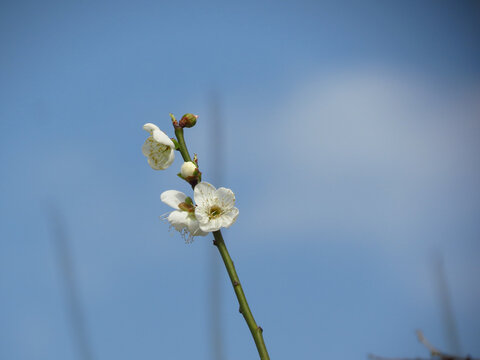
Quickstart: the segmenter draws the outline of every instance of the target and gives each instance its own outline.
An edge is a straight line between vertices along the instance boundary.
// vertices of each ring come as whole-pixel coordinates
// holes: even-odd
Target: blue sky
[[[140,150],[147,135],[141,125],[152,121],[171,135],[168,114],[199,113],[198,125],[186,133],[190,151],[198,153],[205,180],[212,181],[212,94],[216,94],[222,116],[224,173],[221,185],[234,190],[241,216],[224,234],[248,298],[273,359],[317,358],[364,359],[368,352],[386,356],[428,356],[413,334],[419,327],[433,343],[450,351],[433,269],[435,256],[443,256],[462,352],[480,356],[479,213],[480,68],[479,7],[475,2],[434,1],[370,2],[265,1],[261,2],[54,2],[3,1],[0,7],[0,160],[2,165],[0,214],[0,358],[5,359],[78,359],[55,252],[50,208],[59,210],[69,239],[94,359],[212,359],[208,298],[209,261],[216,250],[205,237],[188,246],[157,217],[170,209],[159,200],[160,192],[171,189],[190,191],[175,175],[181,165],[180,158],[164,173],[151,170]],[[229,360],[254,359],[257,355],[224,272],[221,273],[224,350]]]

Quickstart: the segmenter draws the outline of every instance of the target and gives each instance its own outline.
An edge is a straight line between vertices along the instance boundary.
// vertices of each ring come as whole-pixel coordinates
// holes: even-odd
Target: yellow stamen
[[[222,214],[222,210],[219,206],[215,205],[213,205],[209,210],[209,211],[208,215],[209,219],[214,219],[218,217]]]

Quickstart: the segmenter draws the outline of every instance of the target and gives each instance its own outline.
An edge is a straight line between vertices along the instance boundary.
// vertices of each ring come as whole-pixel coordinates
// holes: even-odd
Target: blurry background
[[[152,171],[140,149],[148,135],[141,126],[151,121],[173,136],[168,114],[199,113],[198,125],[186,133],[190,152],[198,153],[205,180],[233,189],[237,197],[238,223],[223,232],[255,316],[261,327],[272,359],[364,359],[369,352],[387,356],[429,356],[417,341],[413,331],[420,327],[430,341],[442,349],[480,356],[480,221],[480,161],[480,3],[457,1],[342,1],[203,1],[3,1],[0,6],[0,190],[0,359],[213,359],[209,285],[211,252],[217,253],[208,236],[188,245],[158,217],[171,209],[160,201],[159,194],[169,188],[189,192],[188,184],[179,181],[180,155],[168,171]],[[257,353],[223,268],[220,270],[222,349],[227,360],[256,359]],[[221,121],[222,184],[215,183],[213,118]]]

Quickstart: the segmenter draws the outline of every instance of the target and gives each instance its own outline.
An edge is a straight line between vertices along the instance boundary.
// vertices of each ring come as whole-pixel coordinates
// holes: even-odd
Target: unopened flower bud
[[[186,113],[188,114],[183,115],[179,123],[179,126],[183,128],[185,127],[189,128],[193,127],[196,123],[198,116],[190,113]]]
[[[197,167],[193,162],[187,161],[186,163],[185,161],[181,167],[181,168],[180,172],[182,177],[185,179],[195,175],[196,170],[197,172]]]

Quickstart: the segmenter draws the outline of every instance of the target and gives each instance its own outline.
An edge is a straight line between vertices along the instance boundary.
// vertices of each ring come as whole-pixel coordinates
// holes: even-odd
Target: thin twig
[[[466,356],[460,356],[448,354],[441,351],[430,343],[425,337],[421,331],[417,329],[416,334],[418,339],[429,351],[431,355],[430,359],[415,357],[417,358],[395,358],[381,357],[376,355],[370,354],[368,356],[369,359],[374,360],[430,360],[434,359],[441,360],[480,360],[480,358],[473,358],[468,355]]]
[[[419,342],[420,342],[429,350],[432,356],[442,356],[442,352],[431,344],[424,336],[421,330],[417,330],[416,333]]]
[[[460,356],[456,355],[448,354],[439,350],[439,349],[434,346],[428,341],[420,330],[417,330],[416,332],[418,340],[430,351],[432,357],[437,357],[443,360],[480,360],[478,359],[474,359],[469,356],[463,357],[465,356]]]
[[[368,357],[369,359],[374,360],[429,360],[431,359],[423,358],[399,358],[383,357],[377,356],[373,354],[369,354]]]

